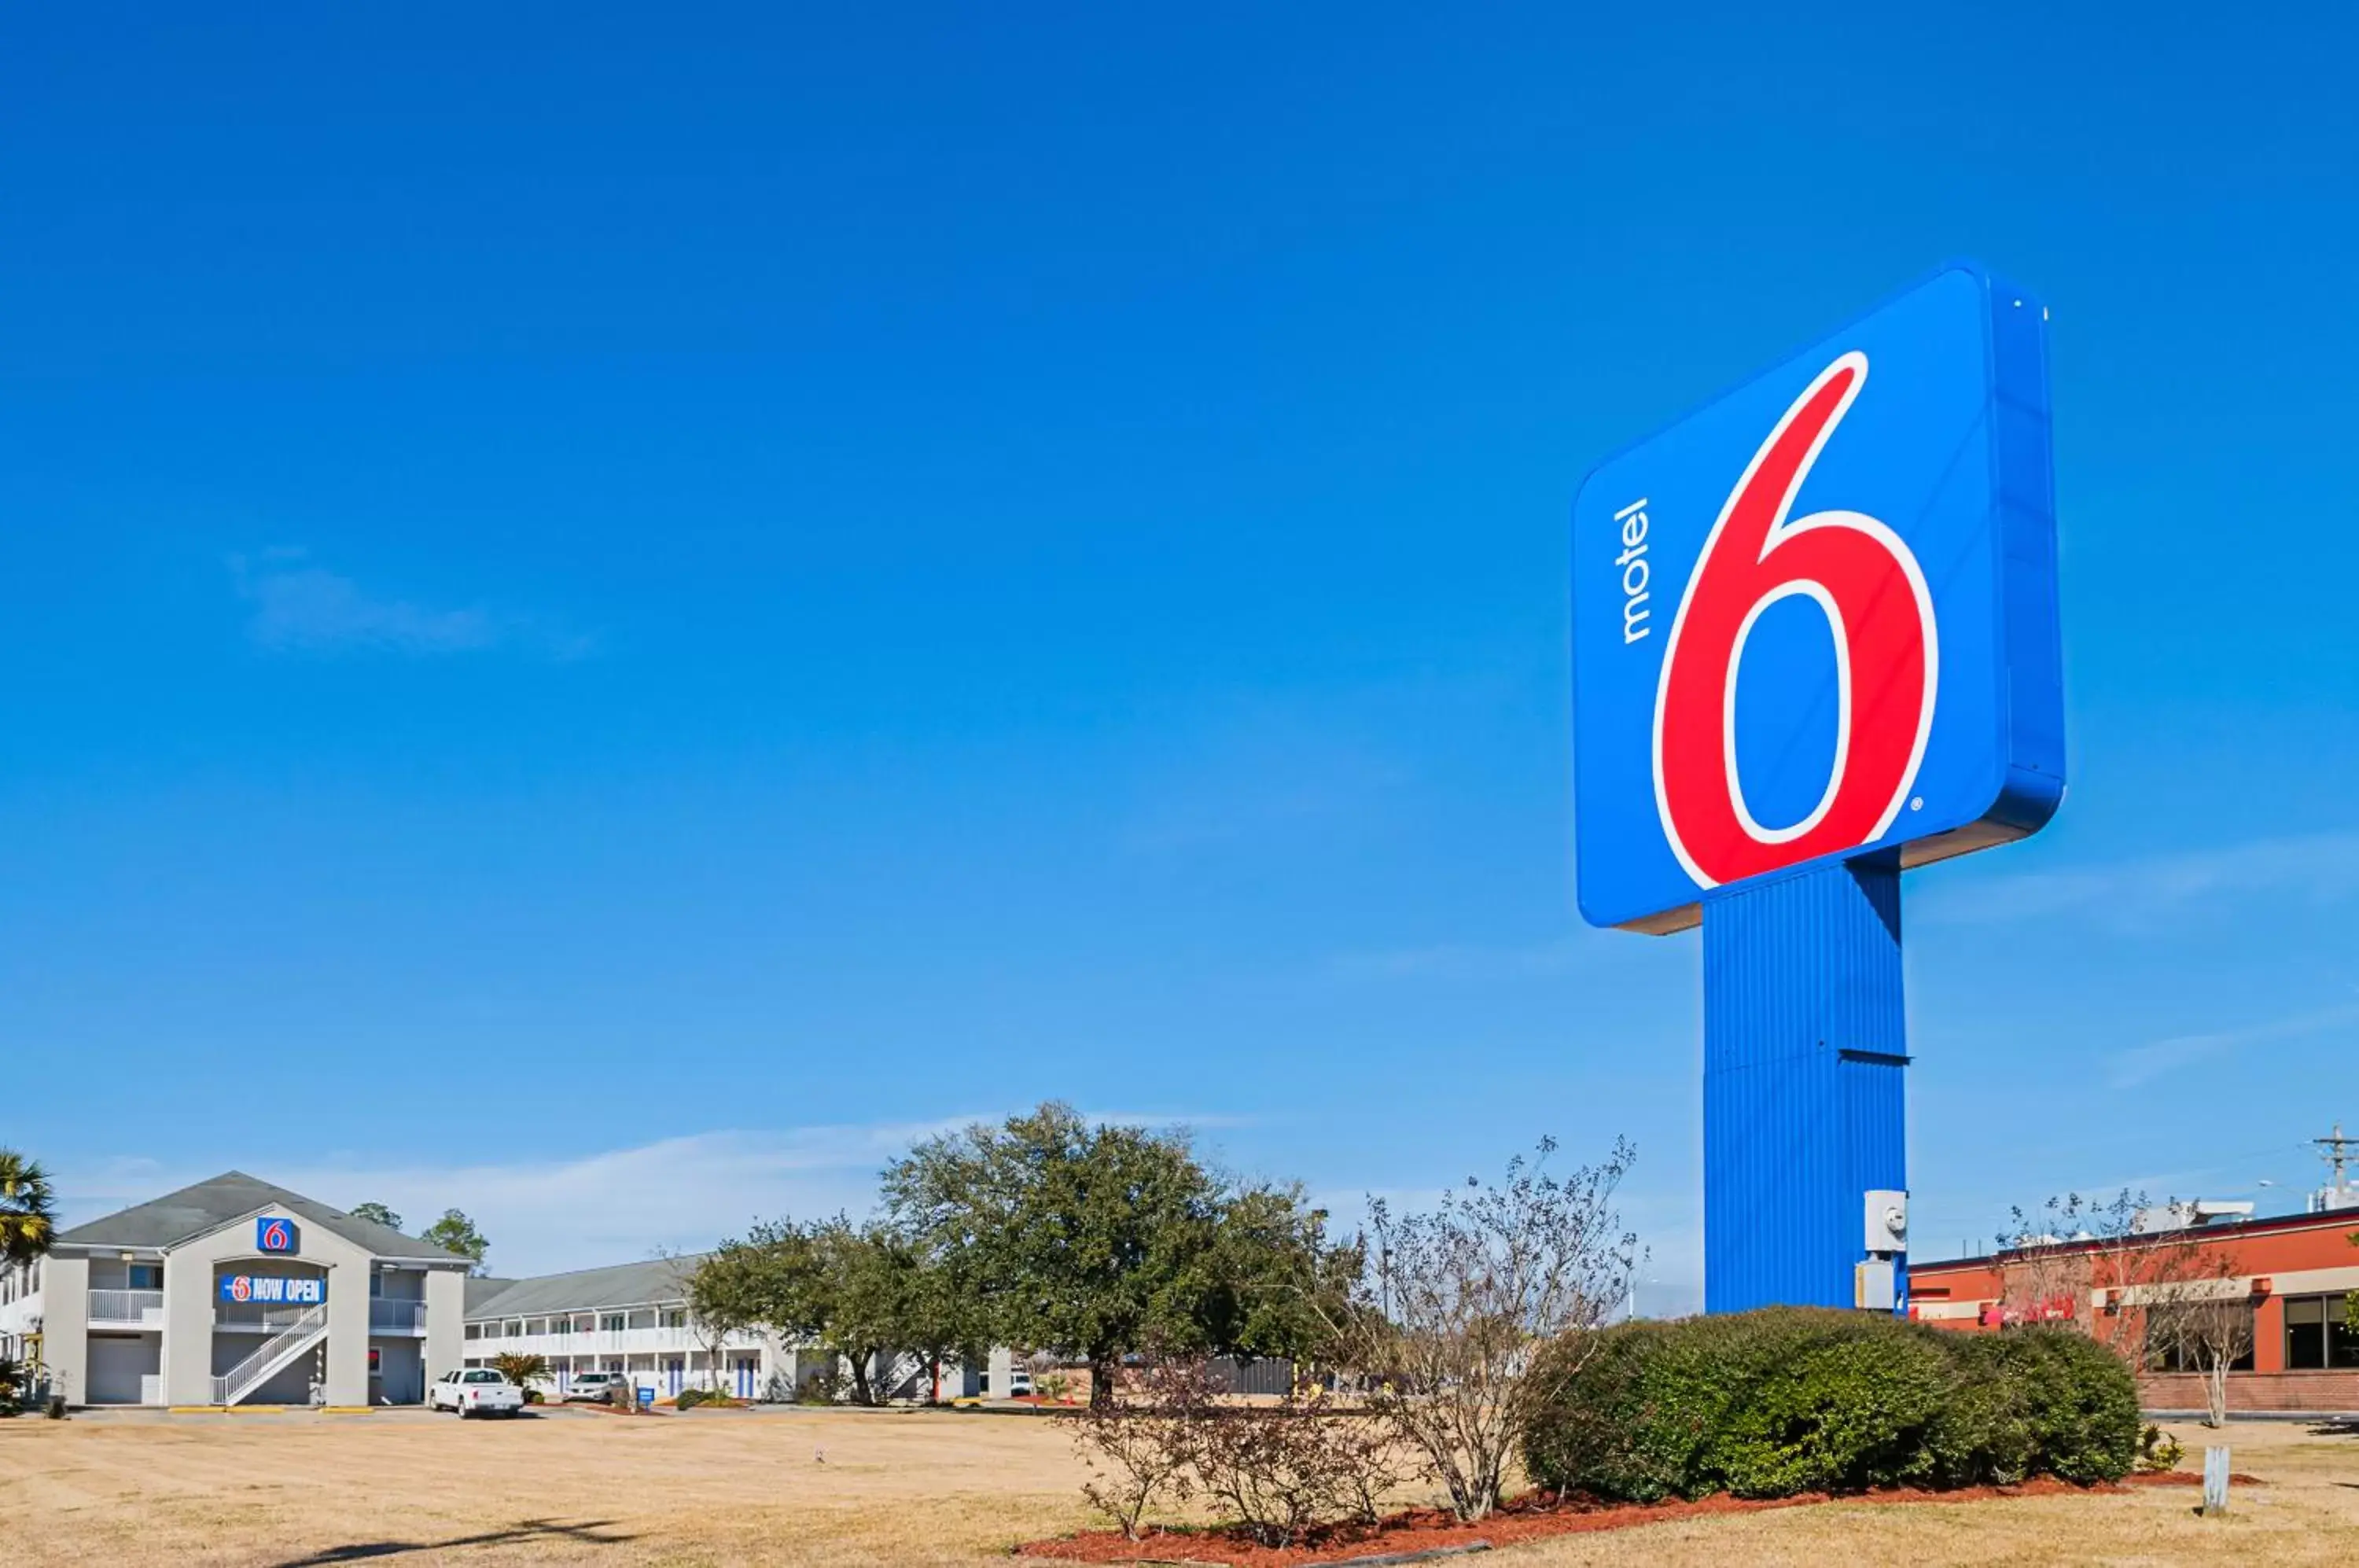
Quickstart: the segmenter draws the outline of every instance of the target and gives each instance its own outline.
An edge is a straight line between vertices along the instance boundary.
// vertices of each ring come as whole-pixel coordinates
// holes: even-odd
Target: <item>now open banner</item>
[[[293,1277],[241,1274],[225,1276],[219,1280],[220,1301],[240,1304],[251,1303],[315,1305],[324,1302],[326,1279],[317,1277]]]

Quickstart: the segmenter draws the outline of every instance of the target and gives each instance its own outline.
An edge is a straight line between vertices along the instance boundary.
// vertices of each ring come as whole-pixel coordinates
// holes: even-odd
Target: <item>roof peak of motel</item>
[[[378,1257],[430,1263],[466,1264],[462,1256],[379,1223],[355,1215],[234,1168],[68,1229],[56,1236],[55,1245],[67,1247],[168,1249],[265,1208],[282,1207]]]

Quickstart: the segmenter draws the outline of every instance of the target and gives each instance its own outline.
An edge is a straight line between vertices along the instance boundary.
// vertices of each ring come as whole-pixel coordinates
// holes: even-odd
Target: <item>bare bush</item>
[[[1397,1218],[1381,1199],[1370,1203],[1373,1240],[1366,1276],[1350,1311],[1332,1327],[1340,1360],[1367,1381],[1372,1410],[1407,1446],[1420,1454],[1462,1520],[1481,1519],[1496,1508],[1525,1420],[1586,1361],[1585,1342],[1623,1299],[1640,1254],[1635,1235],[1624,1230],[1613,1198],[1636,1153],[1619,1141],[1606,1160],[1558,1177],[1545,1170],[1555,1142],[1543,1138],[1531,1163],[1515,1158],[1497,1186],[1469,1180],[1465,1192],[1448,1193],[1433,1213]],[[1541,1361],[1540,1348],[1568,1335],[1571,1347]]]
[[[1217,1410],[1196,1426],[1192,1467],[1206,1494],[1221,1502],[1262,1545],[1278,1546],[1296,1543],[1319,1526],[1353,1519],[1374,1524],[1383,1494],[1401,1479],[1396,1439],[1380,1425],[1364,1417],[1339,1412],[1328,1392],[1315,1385],[1299,1386],[1277,1405],[1236,1407]]]
[[[1159,1498],[1183,1504],[1195,1493],[1195,1461],[1201,1445],[1196,1428],[1214,1412],[1218,1388],[1201,1360],[1154,1362],[1142,1368],[1125,1368],[1115,1398],[1069,1417],[1077,1451],[1093,1475],[1082,1489],[1086,1501],[1108,1516],[1128,1539],[1137,1540],[1147,1511]]]
[[[1361,1415],[1342,1410],[1322,1387],[1299,1384],[1276,1405],[1228,1402],[1201,1359],[1180,1359],[1125,1371],[1116,1400],[1072,1417],[1076,1446],[1093,1473],[1083,1495],[1131,1539],[1139,1539],[1151,1506],[1205,1496],[1262,1545],[1296,1543],[1321,1527],[1348,1520],[1375,1521],[1384,1495],[1403,1478],[1399,1444],[1390,1431]]]

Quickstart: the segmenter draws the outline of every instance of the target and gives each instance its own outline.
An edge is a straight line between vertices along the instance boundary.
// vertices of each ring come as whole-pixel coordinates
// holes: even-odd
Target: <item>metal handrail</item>
[[[371,1332],[397,1332],[422,1330],[425,1326],[426,1304],[423,1301],[397,1298],[375,1298],[369,1303]]]
[[[162,1312],[165,1294],[159,1290],[142,1290],[93,1288],[89,1290],[88,1319],[94,1323],[136,1323],[144,1321],[144,1314],[148,1312]]]

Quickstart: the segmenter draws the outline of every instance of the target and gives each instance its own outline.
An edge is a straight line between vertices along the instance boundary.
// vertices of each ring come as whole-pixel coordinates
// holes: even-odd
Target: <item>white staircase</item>
[[[327,1316],[325,1304],[310,1307],[263,1340],[259,1346],[224,1374],[212,1377],[212,1403],[224,1406],[235,1405],[298,1356],[313,1348],[326,1334]]]

